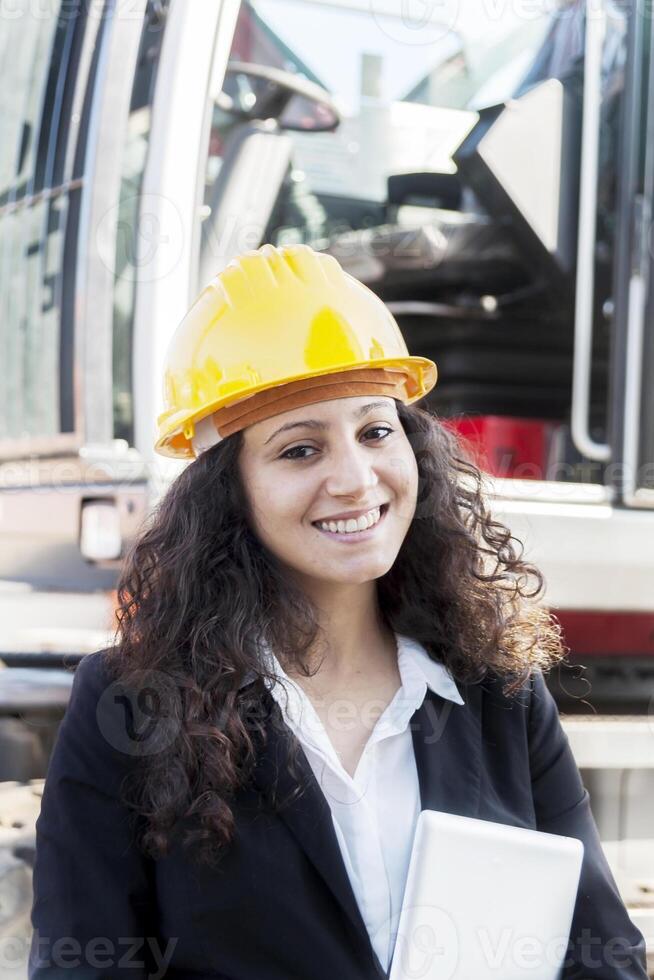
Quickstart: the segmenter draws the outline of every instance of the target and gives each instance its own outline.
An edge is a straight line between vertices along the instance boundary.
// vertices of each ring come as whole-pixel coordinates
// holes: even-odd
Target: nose
[[[354,499],[362,498],[368,495],[370,488],[376,486],[379,481],[370,452],[366,447],[353,440],[342,440],[341,444],[331,454],[329,475],[326,482],[326,490],[333,497],[350,497]]]

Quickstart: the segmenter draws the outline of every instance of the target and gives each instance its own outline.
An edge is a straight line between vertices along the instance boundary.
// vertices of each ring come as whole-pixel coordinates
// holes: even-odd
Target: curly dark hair
[[[270,676],[258,654],[260,642],[268,643],[285,669],[310,675],[306,656],[320,633],[316,613],[308,598],[290,581],[281,563],[259,541],[251,529],[238,463],[243,434],[237,431],[189,464],[171,485],[127,556],[118,587],[118,622],[115,645],[106,651],[110,669],[125,687],[143,685],[143,678],[158,677],[158,713],[174,721],[174,736],[162,750],[148,755],[128,780],[127,804],[138,813],[142,827],[141,847],[155,858],[167,854],[178,820],[194,818],[196,826],[188,830],[183,843],[198,845],[201,860],[212,861],[233,838],[234,820],[230,802],[249,777],[266,734],[267,711],[256,711],[270,697],[265,682]],[[399,419],[415,453],[420,481],[416,513],[392,568],[376,582],[381,618],[391,630],[415,639],[461,683],[477,683],[491,673],[503,680],[505,697],[519,690],[533,669],[547,670],[566,656],[558,624],[537,601],[545,585],[540,570],[522,560],[523,546],[506,527],[491,517],[485,499],[484,478],[465,443],[431,411],[396,402]],[[241,687],[251,671],[254,682]]]

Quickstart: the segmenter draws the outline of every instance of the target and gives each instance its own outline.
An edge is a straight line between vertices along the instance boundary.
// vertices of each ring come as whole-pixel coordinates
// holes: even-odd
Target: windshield
[[[344,2],[317,0],[253,0],[251,5],[280,40],[296,53],[340,103],[344,114],[351,117],[360,111],[362,97],[373,95],[386,102],[398,100],[459,109],[475,108],[506,98],[524,74],[547,29],[552,3],[506,2],[486,0],[468,0],[464,3],[447,1],[435,5],[434,16],[430,20],[424,3],[392,4],[383,0],[355,0]],[[338,59],[329,56],[335,49],[340,53]],[[365,65],[375,65],[366,72]]]

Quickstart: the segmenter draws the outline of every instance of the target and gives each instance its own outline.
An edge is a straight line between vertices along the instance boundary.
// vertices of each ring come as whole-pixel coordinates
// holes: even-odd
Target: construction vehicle
[[[238,253],[265,243],[305,242],[329,252],[387,302],[414,353],[434,358],[441,377],[427,401],[443,420],[465,436],[487,475],[489,502],[545,574],[545,601],[561,622],[569,664],[549,677],[589,787],[602,837],[645,839],[654,796],[650,746],[654,728],[654,327],[651,220],[654,197],[654,33],[645,3],[441,4],[438,19],[408,19],[391,0],[112,0],[95,4],[54,2],[44,12],[25,2],[15,4],[0,29],[3,73],[0,155],[0,290],[3,369],[0,373],[0,676],[5,694],[0,729],[0,780],[40,779],[76,659],[111,640],[115,583],[124,551],[180,466],[152,453],[163,357],[171,334],[200,288]],[[648,884],[637,884],[640,928],[654,938],[651,861]],[[634,769],[627,793],[623,773]]]

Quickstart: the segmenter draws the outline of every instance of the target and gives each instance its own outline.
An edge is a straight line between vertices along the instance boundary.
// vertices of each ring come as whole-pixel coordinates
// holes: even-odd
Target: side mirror
[[[338,110],[329,93],[319,85],[286,71],[252,63],[231,61],[227,64],[220,104],[222,109],[232,115],[249,120],[275,118],[281,129],[308,132],[322,132],[333,131],[339,126],[341,119]]]

